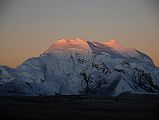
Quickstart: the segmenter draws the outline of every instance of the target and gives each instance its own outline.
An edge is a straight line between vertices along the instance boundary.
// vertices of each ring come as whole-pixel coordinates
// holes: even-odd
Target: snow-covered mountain
[[[159,68],[156,67],[150,57],[143,53],[131,48],[126,48],[121,45],[115,40],[111,40],[106,42],[102,42],[86,41],[79,38],[73,39],[63,39],[59,40],[54,43],[43,53],[38,57],[34,57],[27,60],[22,64],[17,67],[18,68],[13,69],[6,66],[0,66],[0,95],[54,95],[58,94],[67,95],[118,95],[124,92],[130,92],[142,94],[142,93],[157,94],[159,93]]]

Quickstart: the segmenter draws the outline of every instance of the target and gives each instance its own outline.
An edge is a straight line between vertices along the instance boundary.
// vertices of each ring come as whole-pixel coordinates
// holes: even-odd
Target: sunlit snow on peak
[[[126,51],[128,49],[120,45],[117,41],[113,39],[114,40],[110,40],[106,42],[103,42],[104,44],[112,48],[117,51],[122,52]]]
[[[86,51],[90,50],[88,43],[84,40],[80,38],[75,38],[73,39],[61,39],[53,43],[45,52],[45,53],[58,52],[62,52],[68,50],[72,50],[70,51],[77,50],[82,50],[84,53],[85,49]]]
[[[127,48],[123,46],[119,43],[117,42],[119,41],[113,39],[105,42],[102,43],[107,46],[108,46],[116,51],[117,51],[122,54],[129,54],[131,56],[137,56],[138,54],[138,53],[135,49],[131,48]]]
[[[117,41],[113,39],[105,42],[101,42],[87,41],[83,39],[79,38],[73,38],[69,39],[62,39],[58,40],[51,45],[44,53],[44,54],[47,53],[65,53],[67,50],[67,52],[72,51],[70,52],[78,51],[83,53],[87,53],[93,51],[102,51],[109,52],[107,51],[111,52],[110,51],[120,54],[128,56],[138,56],[138,52],[135,49],[129,48],[124,47],[117,42]],[[95,47],[95,48],[93,47],[94,45]]]

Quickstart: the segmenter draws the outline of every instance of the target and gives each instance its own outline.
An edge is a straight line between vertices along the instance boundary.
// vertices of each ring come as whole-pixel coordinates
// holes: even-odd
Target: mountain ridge
[[[55,42],[45,51],[38,57],[30,58],[20,65],[13,69],[8,67],[0,66],[0,95],[54,95],[58,94],[65,95],[110,95],[115,96],[125,92],[142,93],[152,93],[159,94],[159,70],[154,64],[151,58],[145,54],[137,50],[130,48],[126,48],[119,44],[117,41],[113,40],[106,42],[100,42],[88,41],[78,38],[74,39],[62,39]]]

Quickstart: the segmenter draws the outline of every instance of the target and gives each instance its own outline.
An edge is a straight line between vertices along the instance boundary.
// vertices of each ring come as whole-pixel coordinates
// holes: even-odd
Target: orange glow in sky
[[[60,38],[76,38],[76,36],[82,37],[89,41],[99,41],[103,42],[110,39],[115,38],[122,45],[128,48],[134,48],[138,50],[147,54],[154,60],[155,64],[159,66],[159,29],[158,0],[13,0],[0,0],[0,65],[6,65],[11,67],[15,67],[20,64],[27,59],[31,57],[38,56],[42,53],[47,50],[47,48]],[[116,45],[113,41],[105,44],[115,46],[116,49],[123,51],[124,49],[120,46]],[[86,48],[85,43],[81,43],[83,48]],[[66,45],[64,40],[60,44]],[[76,45],[76,42],[72,43],[72,44]],[[58,46],[54,46],[55,48]]]

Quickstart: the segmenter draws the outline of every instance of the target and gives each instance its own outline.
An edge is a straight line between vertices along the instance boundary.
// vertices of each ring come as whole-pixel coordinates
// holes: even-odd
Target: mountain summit
[[[58,40],[51,45],[44,53],[58,53],[56,52],[60,53],[66,51],[64,52],[68,51],[73,50],[71,51],[75,50],[74,51],[78,50],[84,52],[93,50],[93,49],[89,43],[93,43],[92,44],[94,47],[99,47],[99,49],[104,49],[106,50],[107,48],[112,50],[113,51],[121,54],[125,54],[133,56],[137,56],[138,54],[138,52],[134,49],[130,48],[126,48],[121,45],[115,40],[111,40],[104,42],[98,42],[86,41],[83,39],[79,38],[75,38],[73,39],[62,39]],[[97,48],[93,48],[95,49]]]
[[[88,41],[78,38],[74,39],[62,39],[55,42],[43,53],[38,57],[34,57],[27,60],[22,64],[17,67],[18,68],[13,69],[6,66],[0,66],[0,95],[54,95],[58,94],[63,95],[104,95],[102,96],[111,95],[118,95],[125,92],[130,92],[142,94],[144,93],[151,94],[159,94],[159,70],[154,64],[151,58],[145,54],[137,50],[130,48],[126,48],[119,44],[117,41],[113,40],[102,42]]]
[[[88,46],[87,41],[84,40],[79,38],[74,38],[76,39],[61,39],[53,43],[44,53],[61,52],[71,50],[69,49],[75,50],[80,49],[78,50],[83,50],[84,53],[85,50],[89,50],[89,44]]]
[[[114,39],[107,42],[104,42],[104,44],[108,46],[122,54],[126,53],[127,54],[134,56],[137,56],[138,54],[136,50],[131,48],[126,48],[121,45],[115,40]]]

